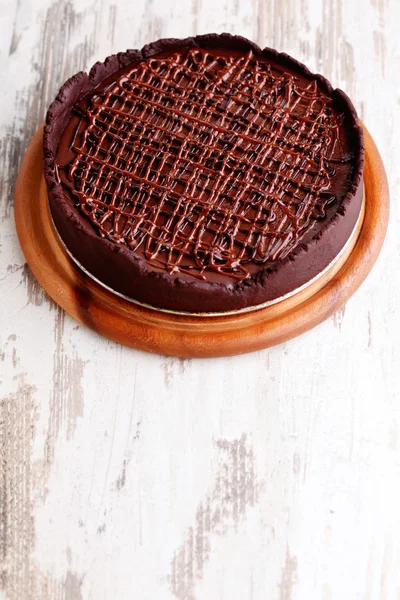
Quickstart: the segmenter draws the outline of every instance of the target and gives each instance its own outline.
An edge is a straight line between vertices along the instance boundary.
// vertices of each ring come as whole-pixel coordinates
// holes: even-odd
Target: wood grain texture
[[[216,316],[175,314],[150,309],[117,296],[96,282],[79,268],[67,253],[56,231],[50,213],[43,171],[43,127],[36,132],[22,161],[15,188],[15,218],[20,244],[32,273],[54,301],[79,322],[110,339],[133,348],[183,358],[204,358],[235,355],[266,348],[288,340],[312,328],[342,308],[370,272],[382,247],[387,228],[389,209],[388,183],[384,167],[374,142],[364,126],[365,150],[365,167],[363,176],[365,193],[360,215],[355,228],[339,257],[314,281],[298,292],[274,304],[254,311]]]
[[[35,0],[1,0],[0,5],[0,234],[0,342],[0,600],[101,600],[105,599],[256,600],[398,600],[400,593],[400,368],[400,332],[399,211],[400,174],[399,163],[400,91],[399,86],[400,42],[398,31],[400,4],[393,0],[299,0],[181,0]],[[47,106],[66,77],[117,50],[141,46],[156,38],[228,30],[296,56],[349,93],[383,155],[393,199],[388,234],[381,257],[365,283],[344,308],[314,330],[280,346],[239,357],[210,360],[183,360],[142,353],[110,342],[80,326],[54,304],[37,284],[26,266],[16,237],[12,201],[16,174],[30,138],[43,120]]]

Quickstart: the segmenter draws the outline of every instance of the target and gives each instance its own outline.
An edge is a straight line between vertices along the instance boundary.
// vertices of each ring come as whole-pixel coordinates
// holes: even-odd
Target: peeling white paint
[[[7,0],[0,8],[0,381],[1,415],[0,598],[6,600],[155,600],[310,600],[318,597],[327,600],[398,600],[400,587],[400,430],[400,328],[399,213],[400,49],[400,3],[393,0],[343,0],[195,0],[191,2],[170,0]],[[180,360],[139,353],[106,340],[76,323],[53,303],[34,280],[19,248],[13,219],[12,194],[20,160],[57,89],[66,77],[113,52],[140,46],[160,36],[175,37],[226,29],[292,54],[348,92],[378,144],[387,168],[392,196],[391,220],[383,254],[364,285],[340,312],[314,330],[283,345],[246,356],[212,360]]]

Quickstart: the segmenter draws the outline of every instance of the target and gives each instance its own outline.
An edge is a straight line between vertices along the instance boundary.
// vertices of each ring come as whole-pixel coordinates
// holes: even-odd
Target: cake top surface
[[[74,104],[70,118],[60,138],[56,159],[56,178],[77,208],[89,221],[97,234],[136,253],[153,269],[186,277],[244,280],[259,270],[286,258],[302,243],[319,232],[327,220],[335,214],[350,187],[355,163],[351,139],[346,130],[346,116],[327,82],[299,67],[253,50],[190,46],[179,50],[164,50],[120,68]]]

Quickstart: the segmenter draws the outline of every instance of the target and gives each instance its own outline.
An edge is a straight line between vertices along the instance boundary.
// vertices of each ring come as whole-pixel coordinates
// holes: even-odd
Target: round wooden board
[[[364,215],[351,242],[341,257],[325,274],[304,290],[275,304],[252,312],[222,316],[194,316],[161,312],[132,303],[114,294],[95,282],[74,263],[64,249],[54,228],[50,215],[43,172],[42,127],[33,137],[22,162],[15,188],[15,217],[20,244],[33,274],[51,297],[75,319],[114,341],[142,350],[181,357],[207,357],[226,356],[248,352],[278,344],[302,333],[318,324],[330,316],[344,304],[362,283],[378,257],[386,232],[389,213],[389,196],[387,180],[383,164],[373,139],[364,126],[366,150],[364,178],[365,188]]]

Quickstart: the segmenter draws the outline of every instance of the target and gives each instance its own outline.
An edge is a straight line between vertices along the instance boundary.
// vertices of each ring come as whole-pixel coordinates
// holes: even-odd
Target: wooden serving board
[[[142,350],[181,357],[211,357],[232,355],[253,351],[280,343],[304,332],[328,318],[346,302],[367,276],[378,256],[386,233],[389,213],[389,191],[384,166],[373,139],[364,126],[366,149],[364,178],[365,188],[364,212],[351,241],[342,255],[324,274],[309,286],[296,294],[275,304],[252,312],[219,316],[198,316],[166,313],[135,304],[112,293],[85,274],[67,254],[56,232],[50,215],[43,172],[42,127],[34,136],[22,161],[15,189],[15,217],[20,244],[33,274],[51,297],[74,318],[101,334],[117,342]]]

